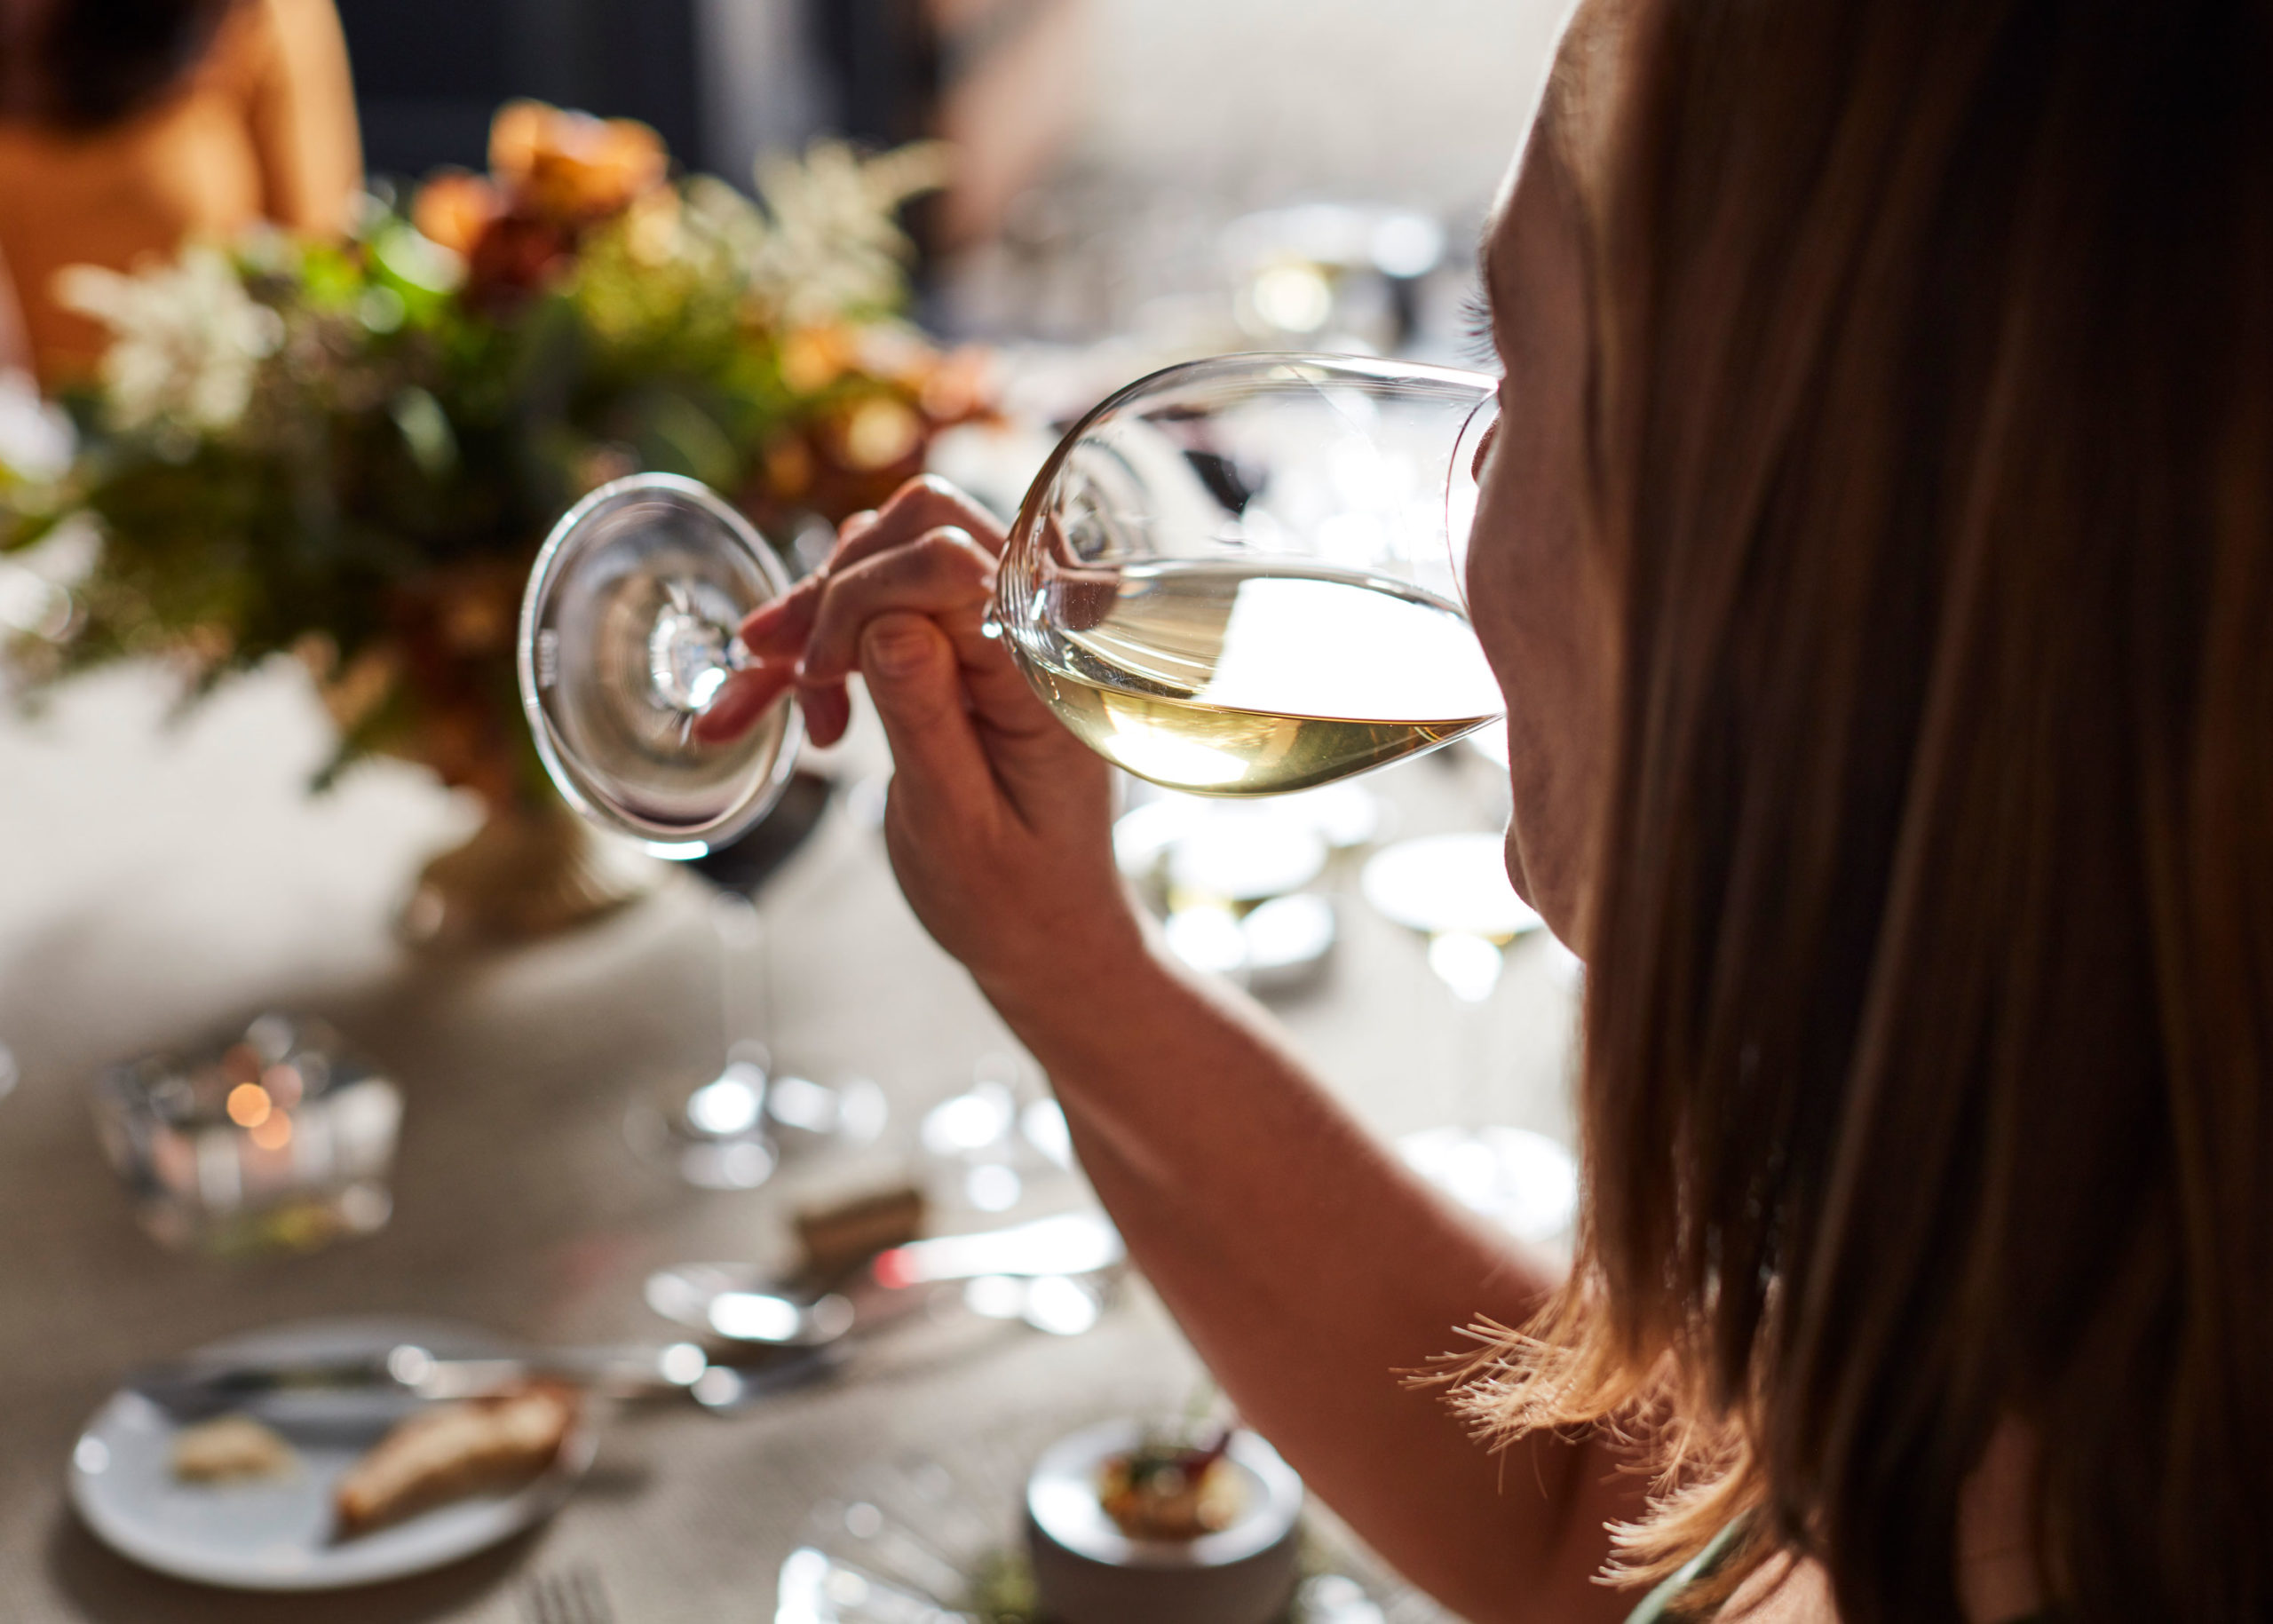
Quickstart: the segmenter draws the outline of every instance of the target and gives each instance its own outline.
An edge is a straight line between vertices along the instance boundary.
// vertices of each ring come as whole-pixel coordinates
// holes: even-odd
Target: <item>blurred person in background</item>
[[[0,0],[0,264],[21,316],[21,354],[50,390],[92,368],[106,343],[100,326],[56,303],[51,285],[58,269],[83,262],[125,271],[144,256],[170,254],[188,237],[226,237],[263,219],[301,233],[337,233],[360,183],[360,153],[347,59],[331,0]]]

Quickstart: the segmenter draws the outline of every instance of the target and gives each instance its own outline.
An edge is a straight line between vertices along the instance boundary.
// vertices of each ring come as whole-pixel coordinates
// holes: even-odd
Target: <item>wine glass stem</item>
[[[723,1048],[730,1060],[737,1046],[749,1040],[761,1041],[770,1024],[772,997],[770,955],[762,917],[751,899],[732,891],[721,892],[713,901],[711,918],[719,949],[719,1005]]]
[[[1505,963],[1503,948],[1485,937],[1461,932],[1445,932],[1433,938],[1430,946],[1430,965],[1448,987],[1459,1010],[1454,1020],[1459,1032],[1457,1058],[1461,1126],[1471,1129],[1485,1127],[1491,1106],[1490,1038],[1489,1004]]]

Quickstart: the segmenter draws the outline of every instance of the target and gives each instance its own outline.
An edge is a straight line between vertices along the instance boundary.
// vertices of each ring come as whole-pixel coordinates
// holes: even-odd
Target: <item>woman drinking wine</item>
[[[1485,246],[1491,333],[1505,372],[1468,563],[1469,605],[1507,701],[1514,761],[1509,872],[1588,968],[1580,1098],[1588,1194],[1569,1275],[1468,1224],[1344,1115],[1261,1012],[1164,955],[1114,874],[1108,769],[1059,725],[983,623],[1002,531],[987,513],[928,482],[848,525],[826,572],[744,626],[767,671],[737,693],[755,704],[793,678],[822,742],[844,727],[846,677],[862,674],[896,754],[886,834],[908,899],[1056,1080],[1085,1166],[1152,1281],[1244,1412],[1374,1545],[1468,1617],[1561,1623],[1635,1615],[1826,1620],[2228,1620],[2273,1609],[2273,8],[2240,0],[1595,1],[1571,26]],[[1462,1347],[1447,1397],[1400,1376]]]

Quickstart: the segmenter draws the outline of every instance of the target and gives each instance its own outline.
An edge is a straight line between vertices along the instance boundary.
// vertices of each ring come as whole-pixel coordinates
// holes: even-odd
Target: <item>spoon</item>
[[[1081,1212],[1058,1215],[995,1231],[917,1240],[879,1253],[847,1288],[872,1301],[888,1300],[917,1286],[989,1277],[1030,1279],[1093,1274],[1113,1267],[1126,1256],[1121,1237],[1102,1214]],[[823,1347],[847,1335],[862,1314],[846,1295],[832,1293],[809,1303],[773,1288],[775,1280],[753,1265],[698,1263],[676,1265],[651,1274],[645,1284],[645,1301],[662,1318],[733,1340],[797,1347]]]

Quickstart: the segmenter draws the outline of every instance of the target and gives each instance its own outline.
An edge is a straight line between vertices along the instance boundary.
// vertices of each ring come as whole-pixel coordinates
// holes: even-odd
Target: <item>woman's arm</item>
[[[0,376],[13,371],[32,372],[34,362],[14,281],[10,273],[4,254],[0,254]]]
[[[1630,1603],[1591,1582],[1608,1549],[1604,1524],[1638,1510],[1640,1485],[1596,1443],[1537,1438],[1495,1456],[1470,1441],[1435,1393],[1410,1390],[1399,1377],[1458,1343],[1457,1328],[1481,1314],[1519,1324],[1554,1285],[1551,1265],[1474,1226],[1404,1171],[1330,1098],[1255,1005],[1173,964],[1156,947],[1113,864],[1108,769],[1056,722],[981,625],[1001,535],[993,521],[946,487],[923,482],[851,526],[826,575],[751,619],[743,637],[771,664],[714,713],[722,728],[768,701],[796,674],[817,740],[842,732],[846,674],[861,670],[897,762],[885,828],[896,872],[926,927],[959,959],[1053,1078],[1085,1167],[1144,1269],[1235,1402],[1332,1505],[1405,1572],[1474,1620],[1617,1620]]]
[[[1554,1283],[1551,1264],[1477,1228],[1418,1182],[1339,1107],[1251,1002],[1153,955],[1082,969],[1078,984],[989,990],[991,998],[1055,1080],[1086,1169],[1154,1285],[1244,1415],[1273,1441],[1318,1492],[1396,1565],[1470,1620],[1620,1619],[1629,1605],[1590,1581],[1606,1557],[1605,1523],[1638,1511],[1637,1483],[1592,1447],[1533,1439],[1496,1456],[1469,1438],[1435,1390],[1415,1390],[1397,1377],[1457,1343],[1456,1328],[1480,1314],[1520,1325]]]
[[[297,231],[334,237],[348,229],[347,210],[362,184],[362,158],[351,74],[342,30],[332,0],[255,0],[257,44],[248,112],[263,177],[264,211],[268,220]]]

